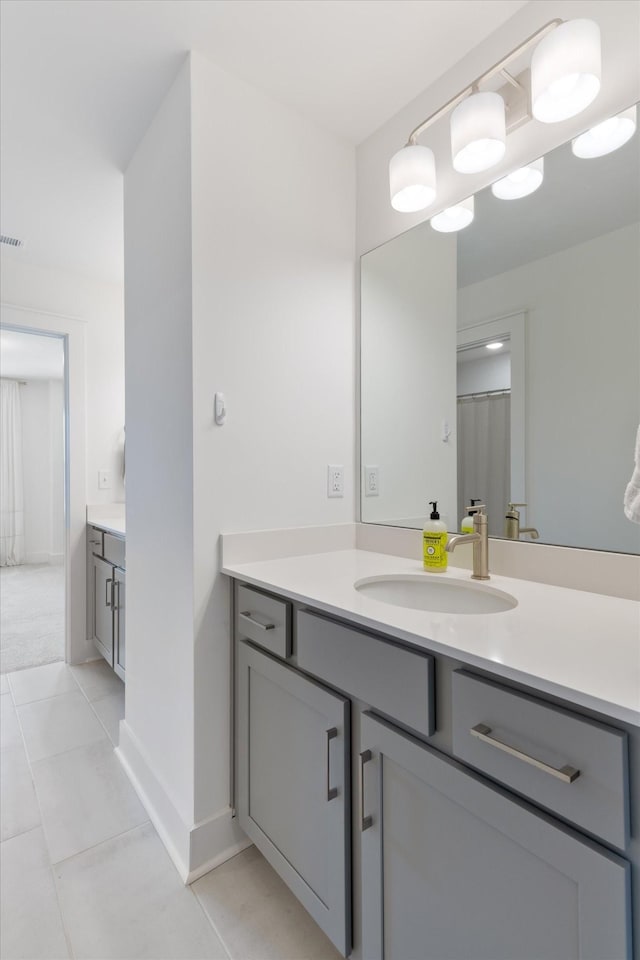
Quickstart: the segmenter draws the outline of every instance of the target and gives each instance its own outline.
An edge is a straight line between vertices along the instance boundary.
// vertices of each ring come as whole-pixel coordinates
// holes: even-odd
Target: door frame
[[[85,345],[86,321],[2,301],[0,305],[0,329],[62,338],[64,346],[65,450],[65,502],[64,506],[65,526],[64,546],[65,586],[65,660],[69,663],[77,663],[96,658],[97,654],[92,641],[87,637],[86,620],[86,428]]]

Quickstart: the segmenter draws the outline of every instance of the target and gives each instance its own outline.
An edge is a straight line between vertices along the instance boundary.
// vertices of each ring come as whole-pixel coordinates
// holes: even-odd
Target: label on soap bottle
[[[447,532],[435,533],[437,532],[423,531],[423,564],[425,569],[432,570],[446,570],[448,557],[446,552]]]

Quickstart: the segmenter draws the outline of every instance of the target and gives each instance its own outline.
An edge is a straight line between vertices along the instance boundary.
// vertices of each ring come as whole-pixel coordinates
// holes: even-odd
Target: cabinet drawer
[[[87,530],[87,540],[89,552],[94,554],[101,555],[103,554],[103,531],[91,526],[89,526]]]
[[[433,657],[425,653],[410,650],[306,612],[298,612],[296,624],[296,654],[298,666],[366,703],[376,710],[400,724],[426,736],[431,736],[435,731],[434,686],[435,665]]]
[[[455,756],[522,795],[620,849],[625,849],[629,834],[629,801],[627,739],[626,733],[460,670],[453,673],[453,752]]]
[[[103,556],[111,563],[118,567],[125,568],[125,541],[119,538],[105,532],[104,539]]]
[[[268,596],[246,586],[237,586],[235,617],[237,636],[247,638],[276,655],[285,659],[291,656],[291,603]]]

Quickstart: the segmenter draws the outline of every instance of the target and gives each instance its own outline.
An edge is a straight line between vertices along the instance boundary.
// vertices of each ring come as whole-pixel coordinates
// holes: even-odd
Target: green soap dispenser
[[[463,518],[461,525],[461,532],[466,534],[474,532],[473,525],[473,513],[469,511],[468,515]],[[469,508],[473,508],[474,505],[481,502],[481,498],[470,498]]]
[[[441,572],[446,571],[448,558],[446,547],[448,537],[446,526],[440,519],[440,515],[437,510],[437,502],[433,500],[430,504],[433,508],[429,518],[424,525],[423,534],[423,563],[424,569],[433,572]]]

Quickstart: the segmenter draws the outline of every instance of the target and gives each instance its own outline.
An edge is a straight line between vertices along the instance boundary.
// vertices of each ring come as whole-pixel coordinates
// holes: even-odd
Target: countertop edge
[[[418,649],[446,656],[500,677],[519,683],[615,720],[640,728],[640,712],[621,704],[602,699],[582,691],[558,683],[548,679],[472,653],[454,646],[383,623],[344,608],[272,583],[242,570],[242,565],[222,567],[220,572],[229,577],[252,585],[269,592],[276,593],[296,602],[381,634],[386,634]]]

